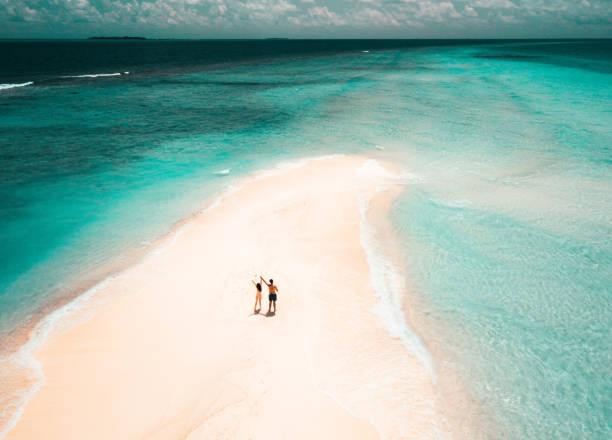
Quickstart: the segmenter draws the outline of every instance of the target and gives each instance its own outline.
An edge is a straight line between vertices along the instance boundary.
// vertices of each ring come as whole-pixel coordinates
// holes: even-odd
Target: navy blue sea
[[[206,200],[236,178],[286,160],[335,153],[368,153],[401,163],[415,178],[391,213],[405,252],[406,272],[417,305],[416,326],[440,368],[450,363],[466,387],[473,409],[464,417],[481,425],[484,439],[612,439],[612,40],[571,41],[282,41],[0,41],[0,339],[7,347],[19,328],[33,324],[42,314],[130,262],[180,220],[202,209]]]

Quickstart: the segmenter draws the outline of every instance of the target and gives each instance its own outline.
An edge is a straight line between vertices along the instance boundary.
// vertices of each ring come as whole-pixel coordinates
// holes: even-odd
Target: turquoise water
[[[428,341],[452,359],[475,401],[486,414],[484,438],[601,439],[612,437],[612,175],[610,166],[612,139],[612,90],[608,63],[607,71],[557,63],[542,63],[537,59],[474,59],[482,50],[467,49],[429,58],[435,68],[429,75],[397,79],[419,91],[405,93],[406,110],[415,115],[428,113],[407,122],[411,131],[404,142],[412,147],[396,153],[422,181],[406,193],[395,209],[395,222],[404,237],[410,277],[425,308],[424,322],[439,329],[436,341]],[[409,100],[416,95],[418,105]]]
[[[192,42],[160,47],[112,43],[114,56],[88,64],[86,55],[71,60],[68,48],[29,47],[33,53],[62,53],[54,59],[72,62],[27,70],[28,62],[2,67],[1,84],[34,84],[0,90],[0,337],[39,317],[39,311],[130,262],[134,249],[145,249],[177,221],[203,208],[205,201],[239,177],[286,160],[332,153],[369,153],[398,162],[417,177],[395,205],[392,215],[404,248],[409,282],[420,308],[418,329],[440,364],[450,360],[479,410],[465,415],[483,427],[483,438],[600,439],[612,437],[612,151],[612,43],[608,41],[574,42],[455,43],[429,44],[363,41],[275,47],[283,42],[258,43],[256,58],[238,42],[216,49]],[[61,78],[94,73],[122,73],[111,77]],[[78,50],[108,52],[108,46],[77,46]]]

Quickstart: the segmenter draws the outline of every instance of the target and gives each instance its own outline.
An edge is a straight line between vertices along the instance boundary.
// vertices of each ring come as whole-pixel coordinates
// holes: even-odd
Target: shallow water
[[[484,438],[607,438],[611,437],[612,341],[612,182],[611,41],[468,44],[459,41],[429,48],[434,43],[363,42],[263,43],[226,42],[219,46],[209,42],[67,43],[2,43],[3,51],[23,54],[12,66],[2,65],[0,84],[33,84],[0,90],[0,331],[0,337],[39,316],[36,312],[129,262],[134,249],[144,249],[179,220],[203,208],[205,201],[237,178],[285,160],[331,153],[365,152],[401,163],[412,176],[392,213],[405,251],[408,281],[419,308],[417,329],[439,362],[450,360],[482,411]],[[69,78],[63,76],[112,74],[121,75]]]
[[[416,74],[412,80],[424,107],[410,103],[406,106],[429,115],[410,120],[409,149],[396,144],[397,156],[423,180],[407,191],[396,207],[394,220],[405,239],[409,275],[425,311],[423,322],[438,331],[430,343],[452,360],[475,402],[492,418],[484,433],[484,438],[608,438],[612,433],[610,413],[612,316],[612,174],[610,168],[612,136],[610,71],[583,69],[584,58],[574,67],[568,61],[539,63],[539,59],[469,59],[483,50],[464,49],[451,60],[437,55],[437,64],[446,66],[421,80]],[[431,84],[452,81],[452,88],[432,88]],[[490,51],[512,51],[512,47]]]

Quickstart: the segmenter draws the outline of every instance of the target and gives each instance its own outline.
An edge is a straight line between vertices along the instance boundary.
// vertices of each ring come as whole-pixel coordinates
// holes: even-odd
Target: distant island
[[[148,39],[144,37],[132,36],[92,36],[94,37],[89,37],[88,40],[145,40]]]

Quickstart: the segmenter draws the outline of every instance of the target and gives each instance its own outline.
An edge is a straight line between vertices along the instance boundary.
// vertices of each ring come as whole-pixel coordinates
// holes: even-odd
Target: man
[[[268,287],[269,291],[269,306],[268,313],[270,313],[272,308],[273,308],[272,312],[276,314],[276,306],[277,294],[278,290],[277,286],[273,284],[273,279],[269,279],[269,283],[264,279],[260,276],[261,281],[265,283]]]

